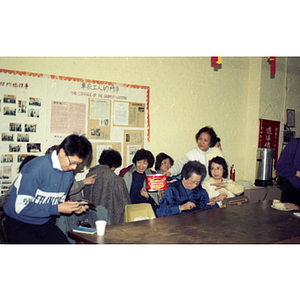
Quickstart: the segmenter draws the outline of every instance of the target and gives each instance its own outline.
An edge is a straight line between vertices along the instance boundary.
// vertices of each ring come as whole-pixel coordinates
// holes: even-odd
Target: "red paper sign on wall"
[[[279,121],[275,121],[263,119],[260,119],[259,138],[258,144],[258,148],[265,148],[263,147],[269,148],[273,148],[275,153],[274,164],[274,168],[276,168],[278,153],[280,123]]]

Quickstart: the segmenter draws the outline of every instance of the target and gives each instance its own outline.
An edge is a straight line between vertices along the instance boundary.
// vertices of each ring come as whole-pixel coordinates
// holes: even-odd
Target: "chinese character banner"
[[[263,147],[269,148],[273,148],[275,153],[274,163],[274,167],[276,168],[278,153],[279,141],[280,123],[279,121],[275,121],[263,119],[260,119],[259,138],[258,144],[258,148],[265,148]]]

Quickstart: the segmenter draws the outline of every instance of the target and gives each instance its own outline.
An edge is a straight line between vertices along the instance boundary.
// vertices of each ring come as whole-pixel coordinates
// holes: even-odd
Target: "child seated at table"
[[[243,193],[245,188],[234,181],[226,179],[228,175],[228,167],[226,161],[221,157],[217,156],[217,157],[212,158],[209,162],[208,170],[210,178],[206,181],[202,183],[202,187],[206,190],[209,196],[209,205],[215,205],[216,202],[220,207],[223,207],[223,202],[226,198],[230,197],[234,197]]]

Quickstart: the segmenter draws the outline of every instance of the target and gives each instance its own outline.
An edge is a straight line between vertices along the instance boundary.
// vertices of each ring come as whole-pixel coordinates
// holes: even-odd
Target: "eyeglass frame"
[[[69,163],[69,166],[76,165],[77,167],[83,163],[79,163],[71,162],[71,161],[68,155],[66,155],[68,159]]]
[[[215,168],[211,167],[210,170],[211,171],[220,171],[224,169],[223,166],[219,166],[221,167],[213,167]]]

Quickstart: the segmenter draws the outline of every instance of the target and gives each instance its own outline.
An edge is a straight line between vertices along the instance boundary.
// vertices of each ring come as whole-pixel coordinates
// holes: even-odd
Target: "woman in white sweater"
[[[222,151],[217,147],[212,147],[216,144],[217,136],[215,132],[212,127],[206,126],[199,130],[195,137],[198,145],[197,147],[187,152],[182,159],[178,160],[164,175],[170,176],[174,176],[180,174],[183,166],[185,164],[189,161],[198,161],[206,166],[207,172],[208,161],[214,157],[218,156],[223,157]],[[208,179],[207,176],[204,181]]]

